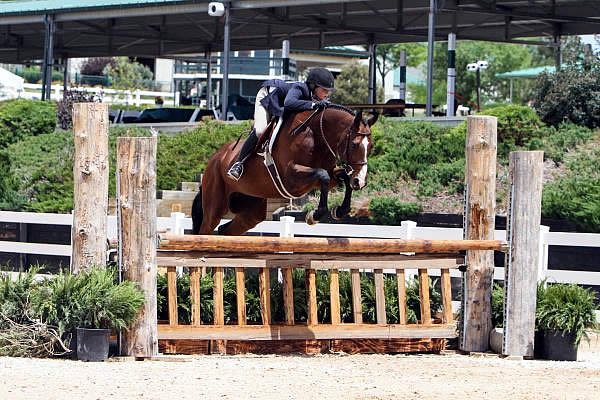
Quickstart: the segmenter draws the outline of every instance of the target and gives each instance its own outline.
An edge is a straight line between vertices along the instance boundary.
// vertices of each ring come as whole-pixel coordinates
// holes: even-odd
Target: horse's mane
[[[348,113],[354,117],[355,115],[356,117],[356,112],[353,110],[349,108],[339,104],[330,103],[327,107],[327,109],[334,109],[347,112]]]

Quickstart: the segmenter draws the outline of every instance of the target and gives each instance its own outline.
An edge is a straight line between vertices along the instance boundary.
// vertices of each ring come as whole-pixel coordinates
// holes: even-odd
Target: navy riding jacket
[[[311,110],[313,105],[309,88],[304,82],[287,82],[277,79],[268,80],[263,83],[262,87],[273,87],[277,89],[270,93],[261,100],[261,105],[272,115],[280,117],[285,113]]]

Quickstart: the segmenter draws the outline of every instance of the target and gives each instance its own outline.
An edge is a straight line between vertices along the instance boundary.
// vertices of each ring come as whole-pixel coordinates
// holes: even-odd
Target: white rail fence
[[[302,222],[294,223],[291,218],[284,217],[282,221],[264,221],[250,231],[253,234],[312,236],[411,239],[430,239],[435,240],[462,239],[462,228],[442,228],[420,227],[413,221],[403,221],[400,226],[355,225],[341,224],[321,224],[310,226]],[[539,279],[546,279],[550,282],[571,283],[600,286],[600,272],[594,272],[548,269],[548,246],[600,247],[600,234],[551,232],[547,226],[540,226],[540,250]],[[32,243],[9,241],[0,241],[0,252],[60,256],[71,257],[71,245]],[[56,214],[0,211],[0,222],[33,224],[72,225],[72,214]],[[183,213],[172,213],[171,217],[157,217],[157,230],[178,233],[192,229],[192,219],[185,217]],[[108,239],[117,239],[117,222],[115,216],[107,216]],[[504,280],[504,267],[495,267],[494,280]],[[495,230],[495,239],[506,240],[506,232],[503,230]],[[460,277],[459,270],[452,270],[452,277]],[[431,275],[436,276],[435,269]]]
[[[155,97],[159,96],[163,98],[165,105],[179,105],[179,92],[167,92],[136,90],[122,90],[94,87],[68,87],[68,90],[75,90],[94,94],[100,97],[104,103],[115,104],[123,104],[140,106],[141,105],[155,105]],[[28,99],[40,99],[42,84],[36,84],[24,83],[24,92],[21,92],[20,97]],[[63,95],[63,85],[51,85],[51,99],[57,101],[62,99]]]

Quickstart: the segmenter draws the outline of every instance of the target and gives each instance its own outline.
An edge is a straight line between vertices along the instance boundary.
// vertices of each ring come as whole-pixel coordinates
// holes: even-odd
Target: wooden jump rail
[[[332,343],[346,340],[364,350],[363,344],[378,340],[377,351],[410,351],[415,349],[388,345],[403,340],[444,340],[455,335],[455,325],[452,320],[450,288],[450,270],[467,264],[462,283],[461,325],[459,347],[463,351],[486,351],[489,347],[489,333],[492,327],[490,302],[494,267],[494,250],[506,251],[505,308],[503,355],[533,356],[537,267],[538,263],[543,156],[541,152],[511,152],[510,167],[511,195],[506,242],[494,241],[496,197],[497,122],[495,117],[472,116],[467,119],[464,240],[437,241],[429,240],[299,238],[191,236],[160,235],[157,243],[156,220],[156,137],[119,138],[117,142],[118,264],[123,279],[134,281],[145,292],[146,302],[134,325],[122,333],[120,353],[143,358],[158,355],[159,337],[168,350],[180,350],[170,340],[204,338],[209,345],[230,342],[261,343],[269,349],[280,351],[295,339],[330,342],[329,350],[347,350]],[[90,103],[78,104],[73,116],[76,148],[74,164],[75,187],[73,235],[73,271],[82,270],[93,264],[102,264],[106,253],[106,201],[108,190],[108,143],[106,139],[107,108]],[[191,272],[192,324],[180,325],[177,319],[176,266],[187,266]],[[262,325],[248,325],[245,316],[245,275],[248,268],[258,268]],[[363,324],[359,269],[373,270],[376,293],[376,324]],[[316,269],[328,269],[330,279],[332,324],[321,324],[317,322]],[[293,297],[292,268],[305,268],[306,274],[308,321],[303,325],[293,319]],[[421,321],[408,325],[406,311],[405,272],[407,268],[419,270]],[[213,279],[214,325],[202,325],[200,319],[200,270],[204,267],[212,268]],[[238,313],[236,325],[224,324],[223,281],[226,266],[235,268]],[[274,268],[282,268],[285,321],[276,325],[271,317],[269,271]],[[399,324],[387,324],[383,268],[395,271],[399,303]],[[157,326],[157,264],[168,267],[169,324]],[[434,323],[429,305],[428,272],[430,268],[440,269],[443,309],[439,323]],[[353,318],[352,323],[341,323],[339,281],[339,270],[350,269]],[[92,236],[98,240],[76,240]],[[456,253],[465,251],[465,257]]]

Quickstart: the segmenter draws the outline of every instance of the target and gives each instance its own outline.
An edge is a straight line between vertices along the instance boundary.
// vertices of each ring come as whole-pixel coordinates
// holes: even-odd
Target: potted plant
[[[89,270],[76,275],[65,273],[58,275],[45,285],[36,295],[34,301],[34,307],[45,322],[59,327],[59,332],[70,345],[71,349],[77,351],[77,359],[87,361],[102,361],[108,358],[109,342],[109,336],[112,330],[127,329],[134,321],[144,302],[144,293],[131,282],[127,281],[117,284],[115,270],[108,268],[94,267]]]
[[[577,361],[577,347],[583,337],[587,337],[585,330],[592,327],[596,324],[595,311],[595,296],[589,289],[585,289],[575,284],[555,284],[547,287],[537,306],[536,313],[536,323],[538,330],[543,331],[543,350],[545,358],[552,360]]]

